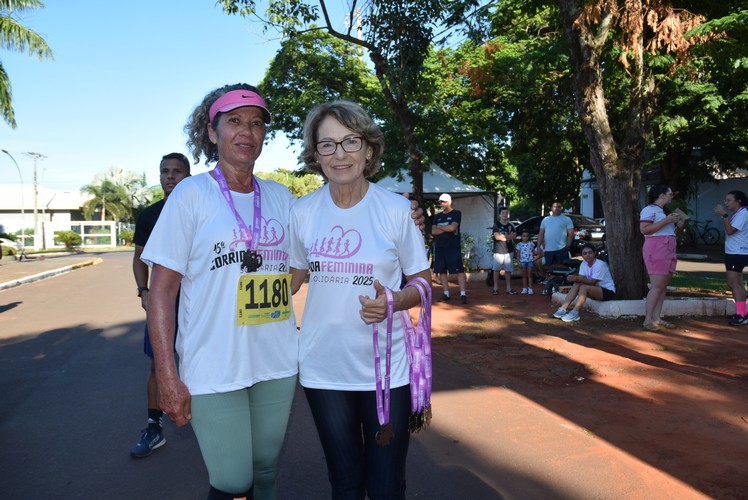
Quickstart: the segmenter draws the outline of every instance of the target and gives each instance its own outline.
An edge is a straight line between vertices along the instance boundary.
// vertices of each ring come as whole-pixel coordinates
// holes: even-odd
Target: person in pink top
[[[645,316],[643,328],[649,331],[657,331],[661,326],[675,329],[675,325],[660,318],[667,288],[676,269],[676,227],[681,228],[684,223],[678,214],[670,213],[665,206],[672,201],[673,192],[667,185],[661,184],[650,190],[648,194],[649,205],[642,210],[640,216],[640,230],[646,239],[643,248],[643,257],[649,276],[651,286],[645,301]]]

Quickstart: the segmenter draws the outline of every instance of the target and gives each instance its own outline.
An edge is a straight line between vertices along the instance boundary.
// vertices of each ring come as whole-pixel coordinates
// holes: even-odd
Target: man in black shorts
[[[433,266],[434,272],[438,274],[444,293],[441,302],[450,300],[448,273],[456,275],[460,291],[462,304],[467,304],[466,287],[466,280],[461,252],[461,241],[459,228],[461,221],[461,212],[452,208],[452,200],[450,194],[444,193],[439,196],[439,201],[443,210],[434,216],[432,227],[432,235],[434,239],[434,247]]]
[[[563,206],[558,200],[554,200],[551,206],[551,214],[542,220],[537,241],[537,245],[544,253],[546,267],[565,263],[563,262],[571,257],[569,251],[574,238],[573,223],[569,217],[563,214]]]
[[[187,158],[179,153],[171,153],[163,157],[160,164],[160,183],[164,192],[164,199],[146,208],[139,216],[137,220],[134,238],[135,249],[132,266],[137,288],[138,296],[141,300],[141,305],[147,314],[149,299],[149,267],[141,261],[140,257],[167,199],[177,184],[190,175],[190,164]],[[166,441],[163,436],[162,417],[163,413],[158,400],[158,390],[155,374],[155,366],[146,323],[144,338],[144,352],[150,359],[150,371],[147,383],[147,393],[148,413],[147,428],[143,430],[139,441],[130,451],[131,457],[140,458],[150,455],[155,449],[164,445]]]

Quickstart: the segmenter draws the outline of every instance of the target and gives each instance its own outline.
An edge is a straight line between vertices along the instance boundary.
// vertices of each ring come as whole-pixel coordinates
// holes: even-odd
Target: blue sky
[[[17,129],[13,130],[5,122],[0,122],[0,149],[6,149],[16,158],[27,186],[33,179],[33,161],[24,152],[39,152],[47,157],[37,163],[38,184],[53,189],[77,189],[93,180],[94,175],[115,166],[146,174],[149,185],[158,184],[158,163],[162,155],[174,151],[188,154],[183,127],[191,111],[208,91],[225,84],[243,82],[255,84],[261,80],[279,45],[271,33],[264,35],[260,23],[224,14],[213,0],[145,0],[86,2],[63,0],[45,0],[46,8],[29,13],[22,19],[23,24],[43,35],[54,52],[55,60],[38,60],[27,55],[1,50],[0,57],[11,82]],[[272,171],[278,168],[296,168],[297,151],[282,137],[265,146],[257,167],[257,171]],[[0,184],[16,184],[20,182],[17,170],[8,156],[0,152]],[[206,171],[204,163],[193,166],[193,174]]]

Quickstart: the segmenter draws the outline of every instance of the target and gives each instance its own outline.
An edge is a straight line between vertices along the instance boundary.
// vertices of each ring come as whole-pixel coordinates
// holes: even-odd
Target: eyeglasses
[[[339,145],[342,148],[344,152],[351,153],[357,152],[361,150],[363,146],[364,138],[359,136],[352,136],[339,141],[325,140],[317,142],[315,145],[316,150],[319,155],[328,156],[335,154]]]

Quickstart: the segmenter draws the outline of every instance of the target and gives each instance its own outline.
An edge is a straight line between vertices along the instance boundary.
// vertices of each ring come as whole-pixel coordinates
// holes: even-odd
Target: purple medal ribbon
[[[381,374],[381,359],[379,345],[378,325],[373,322],[373,340],[376,389],[377,412],[380,425],[383,428],[389,424],[390,418],[390,387],[391,365],[391,353],[393,321],[393,295],[390,289],[385,287],[385,291],[387,299],[387,325],[384,385]]]
[[[411,400],[411,410],[413,414],[418,415],[425,419],[420,424],[427,424],[430,419],[430,403],[432,388],[431,326],[431,307],[432,301],[431,288],[426,280],[420,277],[416,277],[404,286],[417,288],[421,297],[421,305],[417,327],[414,328],[409,314],[405,311],[400,311],[405,330],[406,346],[410,368]],[[416,426],[415,431],[419,430],[420,426]]]
[[[255,177],[256,176],[252,176],[252,183],[254,195],[254,204],[253,225],[251,234],[243,219],[236,209],[231,194],[228,184],[222,172],[219,163],[212,171],[222,193],[233,213],[240,229],[240,237],[245,242],[248,252],[253,252],[257,249],[260,235],[262,219],[261,212],[261,191],[260,186]]]
[[[427,425],[431,419],[430,401],[432,389],[431,330],[431,288],[426,280],[420,277],[416,277],[404,286],[417,288],[421,297],[421,307],[417,328],[414,328],[408,312],[400,311],[401,319],[404,329],[407,358],[409,365],[409,376],[411,396],[411,422],[409,426],[412,432],[417,432],[423,425]],[[384,384],[381,375],[381,358],[378,340],[378,327],[376,323],[372,324],[374,355],[377,408],[379,424],[382,428],[386,427],[390,420],[390,385],[391,351],[394,309],[392,291],[385,286],[385,292],[387,299],[387,329]]]

